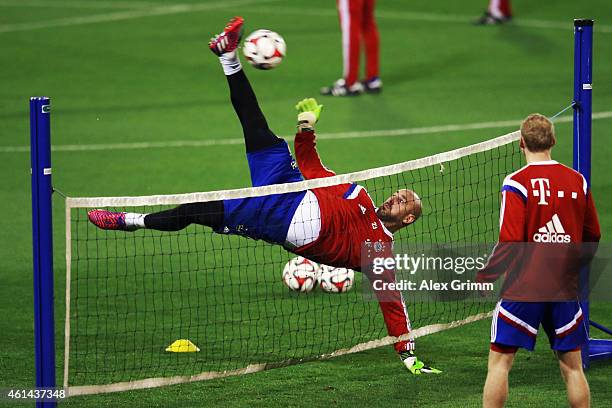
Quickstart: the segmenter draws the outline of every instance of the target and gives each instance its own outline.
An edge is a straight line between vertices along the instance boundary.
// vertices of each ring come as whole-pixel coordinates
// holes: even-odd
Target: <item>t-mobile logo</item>
[[[546,202],[546,197],[550,197],[551,193],[550,192],[550,184],[548,179],[544,178],[539,178],[535,179],[531,179],[531,184],[534,189],[532,192],[534,197],[539,197],[538,205],[548,205],[547,200]]]

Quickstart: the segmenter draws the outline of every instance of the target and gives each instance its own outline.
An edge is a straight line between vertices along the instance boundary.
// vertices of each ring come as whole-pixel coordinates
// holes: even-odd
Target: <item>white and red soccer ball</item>
[[[303,257],[299,256],[287,262],[283,270],[282,278],[284,283],[290,290],[294,291],[307,293],[313,291],[318,284],[324,292],[331,293],[343,293],[351,290],[354,283],[354,271],[346,268],[338,268],[316,263]]]
[[[286,54],[286,44],[284,40],[278,33],[269,30],[261,29],[250,34],[243,42],[243,52],[249,63],[258,69],[267,70],[277,67],[282,61]]]
[[[355,279],[353,270],[347,268],[337,267],[333,267],[325,265],[320,265],[319,272],[318,281],[322,290],[329,293],[343,293],[351,290]]]
[[[311,292],[316,286],[318,282],[318,273],[319,265],[316,263],[305,258],[298,256],[287,262],[283,270],[282,278],[285,285],[292,291],[305,292]]]

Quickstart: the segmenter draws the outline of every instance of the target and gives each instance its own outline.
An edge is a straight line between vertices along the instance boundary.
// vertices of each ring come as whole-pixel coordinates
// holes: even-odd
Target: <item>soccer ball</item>
[[[318,264],[305,258],[298,256],[287,262],[283,270],[282,278],[285,285],[290,289],[294,291],[305,292],[311,292],[317,285],[318,272],[319,268]]]
[[[325,265],[321,265],[319,269],[319,284],[322,290],[329,293],[342,293],[350,291],[354,282],[354,271],[350,269],[339,267],[338,268]]]
[[[286,53],[286,44],[284,40],[278,33],[269,30],[261,29],[252,33],[244,40],[243,47],[243,52],[250,64],[259,69],[266,70],[277,67],[282,61]]]

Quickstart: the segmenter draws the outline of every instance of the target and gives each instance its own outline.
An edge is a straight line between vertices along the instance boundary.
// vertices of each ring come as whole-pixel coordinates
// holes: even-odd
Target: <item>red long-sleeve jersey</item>
[[[376,208],[365,188],[356,184],[342,184],[329,187],[313,189],[318,201],[321,214],[321,231],[318,239],[312,243],[299,248],[300,253],[309,255],[311,259],[316,258],[329,265],[361,270],[362,266],[361,252],[363,244],[367,242],[379,242],[390,243],[394,240],[392,233],[388,231],[376,214]],[[323,165],[317,152],[314,132],[303,132],[297,134],[295,141],[295,150],[298,167],[306,179],[321,178],[335,176],[334,172],[328,169]]]
[[[332,266],[362,270],[362,256],[362,249],[365,243],[377,244],[381,251],[375,256],[386,257],[393,256],[391,251],[393,236],[386,228],[376,214],[376,208],[365,188],[356,184],[343,184],[311,190],[318,199],[321,217],[321,230],[319,236],[314,242],[295,249],[294,252],[307,258]],[[317,152],[314,132],[300,132],[295,137],[295,153],[299,169],[306,179],[321,178],[335,176],[334,172],[328,169],[323,165]],[[409,317],[400,291],[376,291],[389,334],[396,337],[408,333],[410,329]],[[394,345],[398,352],[413,348],[413,342],[402,341]],[[395,280],[394,270],[388,270],[376,278],[391,282]]]
[[[578,244],[586,242],[598,242],[601,235],[597,214],[591,193],[584,177],[579,173],[555,161],[551,160],[532,163],[505,177],[502,188],[502,202],[500,214],[500,225],[499,244],[487,267],[478,275],[479,281],[493,281],[503,274],[512,273],[511,280],[506,280],[502,295],[504,299],[522,301],[551,300],[576,290],[576,282],[569,282],[576,279],[579,266],[572,261],[577,259]],[[520,246],[509,243],[534,243]]]

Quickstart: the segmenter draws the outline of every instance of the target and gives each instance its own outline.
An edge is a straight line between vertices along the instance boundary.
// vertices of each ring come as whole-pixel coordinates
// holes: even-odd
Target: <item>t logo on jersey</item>
[[[548,179],[544,178],[539,178],[535,179],[531,179],[531,184],[534,189],[532,192],[534,197],[539,197],[538,205],[548,205],[547,200],[546,202],[546,197],[550,197],[551,193],[550,192],[550,184]]]

